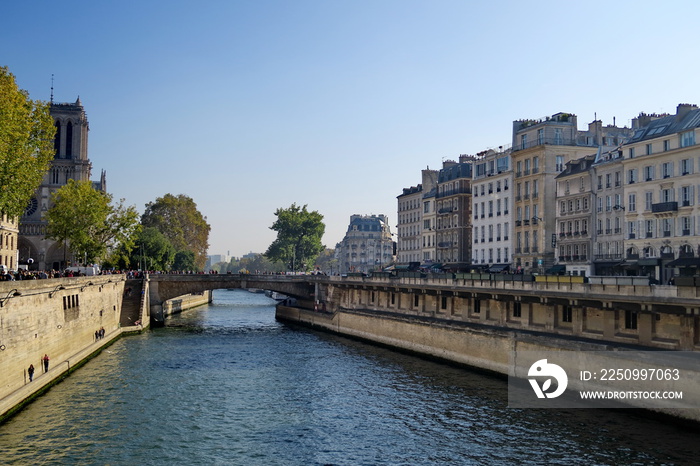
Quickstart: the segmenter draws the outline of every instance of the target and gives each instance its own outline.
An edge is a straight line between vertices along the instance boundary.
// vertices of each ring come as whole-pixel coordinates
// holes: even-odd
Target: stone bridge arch
[[[264,275],[234,274],[153,274],[148,276],[148,294],[151,316],[154,323],[163,322],[163,303],[170,299],[189,294],[218,289],[240,288],[245,289],[252,288],[273,291],[295,298],[301,301],[313,301],[319,294],[319,286],[320,280],[312,276]]]

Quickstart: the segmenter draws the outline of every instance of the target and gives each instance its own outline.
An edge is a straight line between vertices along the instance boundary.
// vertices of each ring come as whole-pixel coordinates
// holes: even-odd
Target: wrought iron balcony
[[[652,204],[652,213],[673,212],[678,210],[678,202],[665,202],[661,203]]]

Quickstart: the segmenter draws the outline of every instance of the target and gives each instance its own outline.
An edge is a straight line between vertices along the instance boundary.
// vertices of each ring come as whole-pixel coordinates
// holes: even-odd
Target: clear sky
[[[567,112],[577,114],[581,128],[596,117],[606,124],[628,125],[639,112],[674,112],[678,103],[700,103],[700,53],[697,34],[700,1],[603,1],[303,0],[141,0],[99,1],[6,1],[0,10],[0,65],[8,66],[33,99],[49,100],[53,73],[55,102],[74,102],[79,95],[90,121],[89,152],[95,180],[106,169],[108,192],[143,211],[145,204],[167,193],[190,195],[211,224],[210,254],[264,252],[276,235],[271,229],[275,209],[296,203],[321,212],[326,223],[325,246],[332,247],[343,238],[352,214],[386,214],[395,233],[397,199],[403,188],[420,183],[420,169],[441,167],[442,161],[511,143],[512,120]]]

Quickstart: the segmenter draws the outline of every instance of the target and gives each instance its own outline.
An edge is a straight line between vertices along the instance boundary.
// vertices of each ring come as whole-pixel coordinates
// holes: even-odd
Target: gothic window
[[[73,126],[71,122],[68,122],[66,128],[66,149],[65,154],[66,158],[72,158],[72,138]]]

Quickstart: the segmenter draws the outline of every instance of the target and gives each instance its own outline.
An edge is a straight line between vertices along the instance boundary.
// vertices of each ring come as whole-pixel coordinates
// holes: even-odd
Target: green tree
[[[193,253],[195,266],[189,270],[202,270],[206,262],[206,256],[209,245],[208,240],[211,227],[207,222],[205,217],[201,214],[192,198],[182,194],[175,196],[171,194],[167,194],[153,202],[146,204],[146,208],[141,220],[142,226],[156,228],[168,239],[178,252],[183,251],[189,251]]]
[[[67,184],[58,189],[52,196],[52,206],[47,213],[47,237],[66,244],[77,259],[86,263],[91,263],[104,258],[109,249],[116,249],[120,246],[127,251],[133,247],[134,235],[139,231],[138,214],[133,206],[125,207],[122,199],[117,206],[111,204],[112,195],[94,189],[90,181],[81,181],[69,180]]]
[[[173,269],[180,271],[194,271],[198,269],[195,263],[195,256],[194,252],[187,250],[181,250],[176,253],[174,258]]]
[[[299,207],[294,203],[287,209],[279,208],[275,213],[277,219],[270,228],[277,232],[277,238],[269,247],[264,255],[273,261],[281,261],[286,264],[290,270],[295,271],[309,270],[314,264],[315,259],[324,248],[321,242],[325,229],[322,215],[316,211],[309,212],[306,205]]]
[[[27,92],[18,88],[14,77],[6,67],[0,67],[0,211],[11,217],[20,217],[48,169],[54,156],[53,141],[56,130],[49,112],[49,103],[29,99]]]
[[[174,247],[166,237],[157,229],[150,227],[143,228],[135,240],[135,245],[131,253],[127,266],[133,266],[142,267],[149,270],[157,270],[166,271],[172,268],[176,252]]]

